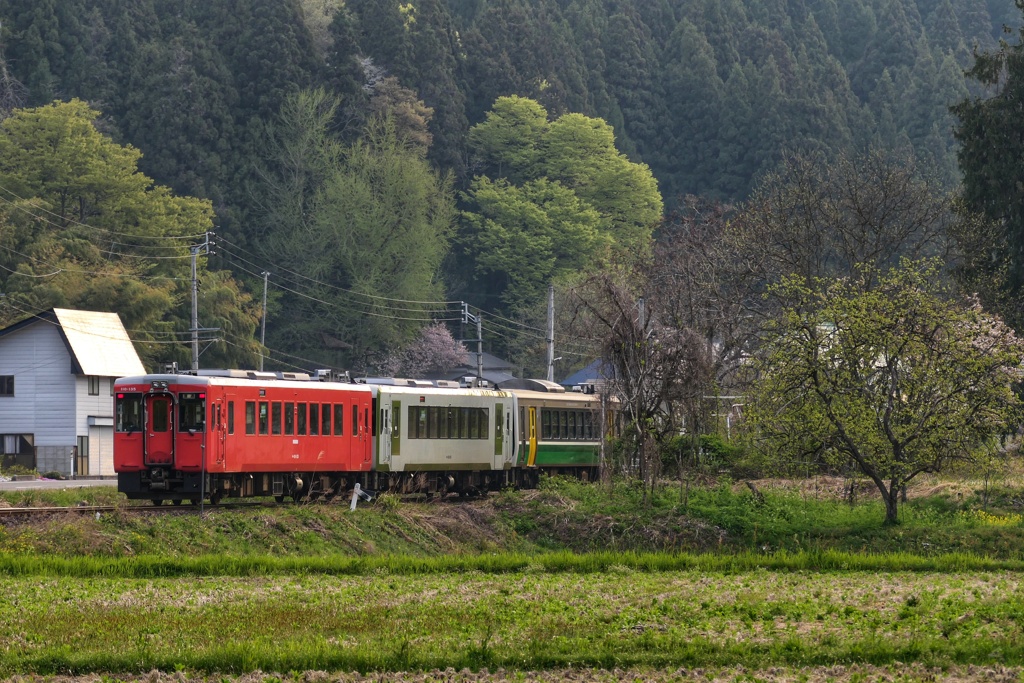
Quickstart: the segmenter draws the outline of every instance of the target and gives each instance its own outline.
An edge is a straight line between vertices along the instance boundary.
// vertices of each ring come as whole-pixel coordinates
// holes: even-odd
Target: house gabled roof
[[[25,319],[0,331],[0,338],[37,323],[55,325],[71,357],[73,374],[115,377],[145,374],[145,369],[117,313],[99,312],[54,308]]]

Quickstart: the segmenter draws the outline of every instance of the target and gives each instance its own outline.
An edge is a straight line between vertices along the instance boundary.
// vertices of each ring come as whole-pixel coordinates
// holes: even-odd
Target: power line
[[[288,274],[296,278],[309,281],[353,295],[375,300],[392,302],[397,303],[416,304],[439,307],[446,307],[462,303],[458,301],[427,301],[409,300],[376,295],[360,292],[321,281],[303,274],[277,266],[277,270]],[[221,244],[226,243],[236,250],[257,258],[253,254],[221,237]],[[263,271],[269,268],[243,258],[235,254],[235,257]]]

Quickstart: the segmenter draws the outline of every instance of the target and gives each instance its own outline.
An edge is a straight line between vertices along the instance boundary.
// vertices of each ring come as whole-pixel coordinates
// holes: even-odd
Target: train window
[[[541,412],[542,418],[542,423],[541,438],[546,440],[552,438],[551,431],[551,411],[543,408]]]
[[[359,436],[358,423],[359,409],[358,405],[352,405],[352,436]]]
[[[427,407],[428,416],[427,429],[428,429],[427,438],[434,439],[438,438],[439,430],[440,413],[437,407]]]
[[[584,439],[591,440],[594,438],[593,429],[593,415],[589,412],[583,412],[584,428]]]
[[[319,435],[319,421],[320,419],[319,404],[311,403],[309,406],[309,431],[310,435]]]
[[[339,436],[344,435],[344,404],[334,404],[334,435]]]
[[[447,410],[447,437],[452,438],[459,438],[459,408],[451,408]]]
[[[464,439],[470,438],[469,431],[470,433],[470,426],[471,408],[460,408],[459,411],[460,415],[459,420],[459,438]]]
[[[296,407],[296,431],[297,435],[305,435],[307,430],[307,405],[304,403],[299,403]]]
[[[438,416],[438,438],[445,439],[449,439],[448,416],[448,409],[443,407],[437,408]]]
[[[416,406],[409,406],[408,411],[408,438],[426,438],[427,430],[427,411],[426,407]]]
[[[142,431],[143,422],[143,399],[141,393],[117,393],[116,398],[116,431],[129,433]]]
[[[276,401],[271,403],[271,435],[280,435],[282,432],[282,403]]]
[[[332,417],[331,408],[331,404],[321,404],[321,435],[327,436],[331,436],[331,421]]]
[[[559,411],[559,422],[560,438],[567,439],[569,435],[568,428],[568,416],[567,411]]]
[[[249,435],[254,435],[256,432],[256,407],[254,401],[245,401],[245,433]]]
[[[162,398],[153,400],[151,405],[152,415],[152,430],[155,432],[167,432],[170,430],[169,417],[170,403],[167,399]]]
[[[234,434],[235,425],[234,414],[234,401],[227,401],[227,424],[228,434]]]
[[[480,438],[479,421],[476,409],[468,409],[469,426],[468,433],[468,438],[473,439]]]
[[[284,433],[287,435],[294,435],[295,419],[294,403],[286,402],[284,405]]]
[[[205,394],[187,393],[183,393],[179,395],[179,423],[178,428],[180,432],[199,432],[204,430],[205,418]]]
[[[269,408],[267,402],[259,402],[259,435],[268,435],[268,426]]]

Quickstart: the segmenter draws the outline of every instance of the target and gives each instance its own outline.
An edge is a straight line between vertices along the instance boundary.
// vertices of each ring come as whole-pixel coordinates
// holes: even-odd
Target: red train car
[[[254,496],[294,497],[330,495],[349,487],[372,466],[372,392],[368,386],[342,382],[311,380],[307,375],[287,373],[262,373],[232,370],[202,372],[198,375],[156,374],[121,378],[115,382],[115,463],[119,490],[134,499],[196,503],[206,496],[215,503],[223,497]]]

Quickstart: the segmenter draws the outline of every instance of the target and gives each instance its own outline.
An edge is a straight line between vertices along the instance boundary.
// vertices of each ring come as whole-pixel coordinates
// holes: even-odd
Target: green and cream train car
[[[448,492],[477,493],[517,484],[513,470],[516,457],[516,443],[514,438],[515,396],[509,392],[477,388],[459,388],[458,383],[432,383],[413,380],[367,380],[373,391],[374,414],[373,465],[376,488],[405,493],[418,492],[444,494]]]
[[[569,474],[585,480],[596,480],[599,473],[602,437],[610,431],[607,425],[614,424],[608,411],[602,411],[601,397],[597,395],[547,389],[546,391],[512,390],[517,400],[518,420],[518,441],[517,466],[532,471],[542,471],[552,474]]]
[[[373,472],[365,481],[370,488],[406,493],[480,493],[512,486],[529,488],[536,486],[541,472],[572,475],[588,481],[598,477],[603,435],[609,433],[610,413],[602,412],[599,395],[567,392],[555,383],[533,380],[517,380],[498,389],[462,388],[457,383],[394,379],[366,379],[373,392]]]

